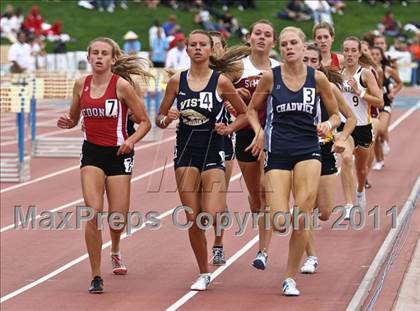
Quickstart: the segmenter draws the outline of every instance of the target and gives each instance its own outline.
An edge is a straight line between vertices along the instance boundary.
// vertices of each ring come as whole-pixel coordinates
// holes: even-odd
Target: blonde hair
[[[146,69],[149,65],[149,61],[143,58],[133,55],[129,55],[124,53],[116,42],[110,38],[106,37],[99,37],[94,39],[90,42],[87,50],[89,56],[91,49],[91,45],[96,42],[103,42],[109,44],[112,48],[112,57],[116,59],[115,63],[111,68],[111,72],[120,76],[134,86],[135,83],[131,75],[135,75],[140,77],[147,82],[149,78],[154,78],[153,75],[146,71]]]
[[[213,69],[223,73],[234,74],[237,70],[237,63],[244,58],[251,54],[251,47],[244,45],[237,45],[229,48],[220,56],[218,57],[214,55],[210,55],[210,62],[209,66]]]
[[[292,32],[296,33],[302,41],[304,44],[306,41],[306,36],[304,32],[300,28],[292,26],[290,26],[283,28],[283,29],[280,33],[279,37],[281,37],[284,33],[289,31]]]

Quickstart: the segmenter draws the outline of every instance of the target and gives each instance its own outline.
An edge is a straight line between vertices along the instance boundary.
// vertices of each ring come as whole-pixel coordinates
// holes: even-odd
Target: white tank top
[[[343,95],[347,103],[356,117],[357,119],[357,126],[362,126],[367,125],[371,123],[371,118],[369,113],[370,109],[370,104],[366,103],[368,102],[355,94],[351,92],[351,88],[348,84],[349,80],[344,80],[343,85]],[[367,91],[366,87],[362,86],[361,81],[361,75],[364,69],[360,65],[353,76],[353,77],[357,83],[357,87],[360,92]],[[342,116],[340,112],[340,116],[343,123],[346,120],[343,115]]]

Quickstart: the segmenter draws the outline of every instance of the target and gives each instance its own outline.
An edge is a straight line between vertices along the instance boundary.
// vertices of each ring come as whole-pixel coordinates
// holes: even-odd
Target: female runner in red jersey
[[[331,52],[331,48],[334,41],[335,33],[334,29],[329,23],[325,22],[321,22],[313,26],[313,38],[315,42],[321,51],[322,61],[322,66],[326,68],[327,67],[337,71],[340,71],[344,62],[344,58],[343,55]]]
[[[120,235],[124,229],[129,208],[130,194],[130,183],[134,158],[134,144],[144,137],[150,129],[151,125],[146,113],[143,100],[136,94],[130,74],[136,74],[144,77],[150,75],[144,71],[138,58],[133,56],[125,56],[117,57],[118,45],[110,38],[96,38],[89,44],[88,53],[88,60],[92,68],[92,74],[76,80],[73,90],[73,98],[69,113],[60,117],[57,123],[58,127],[65,129],[73,128],[77,125],[82,113],[84,119],[85,139],[83,144],[81,160],[81,178],[82,188],[85,205],[94,210],[94,217],[86,225],[85,236],[91,267],[93,280],[89,289],[89,293],[103,293],[103,283],[100,266],[101,261],[102,237],[98,221],[102,219],[98,216],[103,210],[103,198],[105,191],[107,196],[110,216],[114,214],[119,221],[110,224],[112,244],[111,255],[114,274],[125,274],[127,270],[121,259],[119,251]],[[129,108],[139,125],[136,132],[128,137],[126,128]]]

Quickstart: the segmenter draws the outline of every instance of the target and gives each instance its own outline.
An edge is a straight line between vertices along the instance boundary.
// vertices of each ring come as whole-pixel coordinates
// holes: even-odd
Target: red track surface
[[[400,209],[405,202],[419,173],[420,148],[418,142],[420,129],[418,109],[391,132],[391,153],[386,159],[385,171],[371,173],[369,179],[373,186],[367,193],[369,208],[379,204],[381,211],[380,230],[373,230],[373,216],[367,217],[367,225],[361,230],[331,230],[332,223],[338,218],[337,214],[316,233],[316,244],[320,265],[317,275],[298,275],[297,281],[302,294],[299,298],[286,298],[281,295],[282,273],[285,269],[288,249],[288,237],[275,236],[272,241],[267,269],[263,273],[249,266],[256,252],[256,244],[215,279],[207,292],[197,294],[183,305],[184,310],[250,310],[254,309],[271,310],[282,308],[289,310],[344,310],[390,228],[390,216],[385,216],[385,211],[395,204]],[[122,251],[129,269],[128,276],[113,276],[110,270],[109,248],[104,250],[102,267],[106,293],[98,296],[86,293],[90,277],[88,260],[83,260],[60,273],[2,303],[1,310],[161,310],[169,307],[189,291],[189,286],[198,273],[194,257],[189,244],[187,233],[174,227],[170,215],[162,219],[162,227],[155,231],[145,228],[122,240]],[[11,230],[1,233],[1,297],[5,296],[69,263],[86,253],[82,230],[45,231],[41,230]],[[3,193],[1,197],[1,229],[13,223],[13,206],[35,205],[38,213],[81,199],[81,193],[78,168],[45,180]],[[173,166],[132,183],[131,209],[143,212],[154,210],[163,213],[177,206],[179,202],[174,180]],[[138,151],[133,178],[170,163],[172,158],[173,141]],[[35,178],[78,164],[78,159],[58,159],[36,158],[31,160],[31,176]],[[228,259],[258,233],[249,226],[243,236],[233,236],[239,228],[235,223],[225,236],[225,248]],[[244,184],[238,179],[232,182],[228,199],[229,210],[244,213],[248,211],[247,196]],[[398,273],[392,277],[396,285],[384,288],[385,298],[379,301],[381,310],[389,309],[399,287],[404,267],[400,267]],[[410,235],[404,255],[412,252],[413,235]],[[342,203],[341,186],[338,182],[337,204]],[[407,110],[394,110],[393,121]],[[0,149],[3,153],[17,148],[15,144]],[[417,219],[412,228],[418,228],[419,210],[412,216]],[[103,235],[104,242],[109,241],[109,234],[107,229]],[[410,258],[407,254],[401,261],[404,266]],[[74,211],[76,203],[62,211]],[[173,136],[173,132],[166,131],[165,137]],[[13,185],[1,184],[1,190]],[[57,130],[44,128],[45,133]],[[210,246],[213,235],[208,233]],[[236,166],[233,176],[239,172]]]

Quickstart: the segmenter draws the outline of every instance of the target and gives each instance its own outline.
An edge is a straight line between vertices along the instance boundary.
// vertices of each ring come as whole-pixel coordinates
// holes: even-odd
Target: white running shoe
[[[384,162],[382,161],[376,161],[373,166],[372,169],[376,171],[378,171],[382,170],[384,166]]]
[[[296,282],[291,278],[286,278],[288,279],[284,280],[282,287],[283,291],[283,294],[286,296],[298,296],[300,295],[300,291],[296,288]]]
[[[385,156],[389,154],[390,152],[390,147],[387,141],[385,139],[382,144],[382,147],[383,153]]]
[[[119,275],[123,275],[127,274],[128,269],[122,260],[121,253],[119,252],[117,253],[111,253],[111,258],[112,270],[114,274]]]
[[[191,285],[190,289],[192,290],[199,291],[203,291],[207,290],[207,288],[211,281],[211,274],[209,273],[202,273],[204,274],[200,274],[196,281]]]
[[[356,199],[357,205],[358,205],[364,209],[366,208],[367,203],[365,190],[364,190],[361,192],[356,191]]]
[[[300,269],[301,273],[306,274],[312,274],[316,272],[318,265],[317,257],[315,256],[309,256],[304,263]]]
[[[354,206],[350,203],[349,203],[345,205],[344,204],[345,212],[346,213],[344,219],[345,220],[350,220],[350,214],[351,210],[353,207]]]

